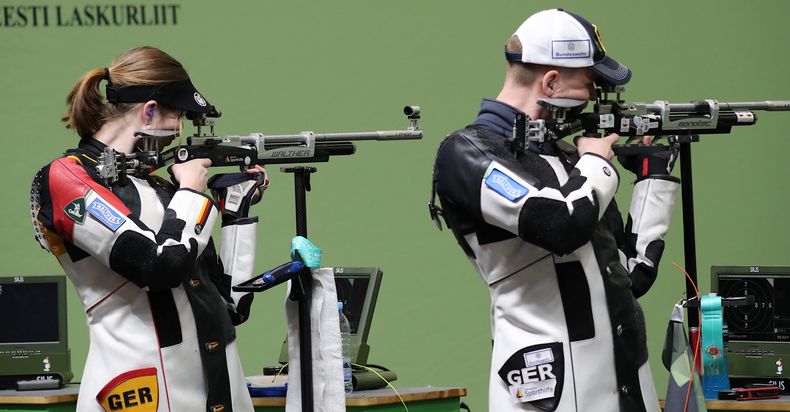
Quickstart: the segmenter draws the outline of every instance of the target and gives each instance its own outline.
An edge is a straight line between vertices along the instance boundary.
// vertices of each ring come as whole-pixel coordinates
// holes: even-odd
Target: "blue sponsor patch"
[[[513,202],[526,195],[530,191],[526,188],[507,175],[494,168],[485,181],[487,186],[502,196]]]
[[[126,221],[125,217],[114,210],[100,198],[96,198],[87,206],[88,213],[105,226],[114,232]]]

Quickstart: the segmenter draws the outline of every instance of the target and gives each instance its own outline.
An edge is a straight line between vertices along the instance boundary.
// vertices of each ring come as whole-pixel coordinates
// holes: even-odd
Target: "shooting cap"
[[[632,71],[607,55],[596,26],[592,24],[582,17],[559,8],[539,12],[529,17],[519,26],[514,34],[522,44],[521,53],[505,50],[507,60],[527,63],[574,68],[589,67],[597,76],[599,80],[618,85],[626,84],[630,79]]]
[[[185,111],[187,113],[204,113],[210,117],[218,117],[219,113],[213,105],[209,104],[205,98],[196,89],[189,79],[159,85],[133,86],[116,86],[108,83],[106,87],[106,96],[109,103],[140,103],[152,100],[167,106]]]

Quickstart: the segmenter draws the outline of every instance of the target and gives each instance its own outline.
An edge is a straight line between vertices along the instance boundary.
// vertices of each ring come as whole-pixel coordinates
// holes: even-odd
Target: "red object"
[[[741,388],[735,390],[736,394],[736,399],[739,401],[743,401],[765,399],[775,399],[779,397],[779,387],[773,386],[763,386],[765,387],[747,388]]]
[[[692,353],[692,357],[695,352],[695,348],[699,345],[699,327],[690,327],[689,330],[690,345]],[[696,369],[701,376],[703,372],[701,365],[701,361],[702,357],[701,351],[696,351],[697,355],[696,360]]]

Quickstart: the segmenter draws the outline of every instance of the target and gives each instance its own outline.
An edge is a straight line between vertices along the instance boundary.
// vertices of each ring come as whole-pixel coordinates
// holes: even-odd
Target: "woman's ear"
[[[143,108],[144,120],[146,124],[150,124],[154,115],[156,106],[157,106],[157,102],[153,100],[150,100],[144,104]]]

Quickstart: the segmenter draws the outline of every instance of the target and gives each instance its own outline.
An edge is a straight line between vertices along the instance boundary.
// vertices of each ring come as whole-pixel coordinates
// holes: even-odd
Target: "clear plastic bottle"
[[[351,331],[350,324],[343,312],[343,303],[338,301],[339,320],[342,349],[342,358],[344,382],[345,393],[352,393],[353,389],[351,359]]]

